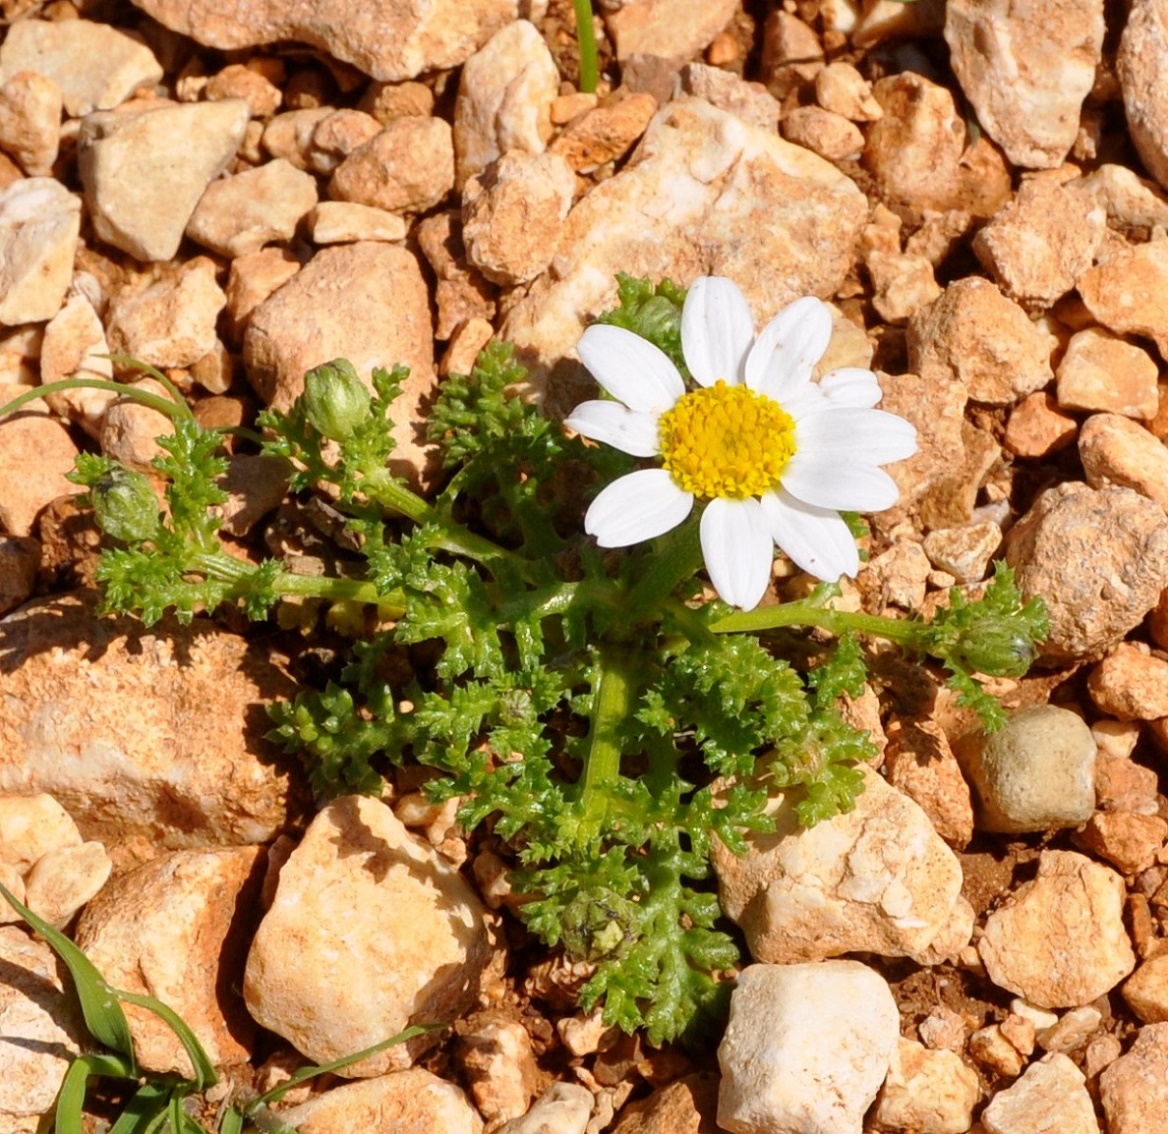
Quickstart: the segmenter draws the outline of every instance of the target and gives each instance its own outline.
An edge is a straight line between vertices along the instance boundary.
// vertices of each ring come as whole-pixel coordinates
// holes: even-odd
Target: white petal
[[[798,417],[796,427],[797,452],[811,450],[833,454],[837,459],[877,465],[887,464],[911,456],[917,451],[916,430],[908,421],[896,415],[877,410],[847,407],[833,409]]]
[[[838,455],[799,451],[792,456],[782,473],[782,487],[800,501],[823,508],[864,512],[880,512],[893,505],[899,496],[897,485],[888,474],[878,467],[840,460]]]
[[[819,381],[818,386],[834,405],[864,408],[870,408],[878,404],[882,397],[882,392],[875,374],[872,371],[860,368],[841,368],[824,375]]]
[[[594,324],[586,329],[576,347],[581,360],[599,384],[611,395],[634,411],[660,413],[671,407],[685,391],[684,384],[675,366],[660,349],[634,333],[625,329],[605,324]]]
[[[798,567],[822,580],[834,582],[842,575],[856,576],[860,565],[859,553],[855,540],[846,524],[835,510],[816,507],[797,500],[780,488],[762,495],[760,504],[770,526],[770,533],[774,541]]]
[[[685,361],[695,380],[705,387],[713,386],[720,378],[732,386],[741,382],[743,362],[753,342],[754,332],[753,320],[744,296],[736,284],[722,277],[704,277],[695,281],[689,290],[683,308],[681,323],[681,338]]]
[[[734,500],[721,498],[710,501],[701,518],[700,537],[706,567],[715,588],[722,599],[745,610],[753,609],[762,597],[769,582],[774,553],[774,546],[767,521],[757,499]]]
[[[745,370],[746,383],[750,388],[781,402],[785,394],[789,396],[801,385],[809,381],[813,367],[826,351],[832,332],[832,319],[827,305],[815,297],[804,297],[793,302],[770,321],[761,333],[747,360]]]
[[[676,527],[689,515],[693,505],[693,496],[679,488],[666,469],[644,469],[622,476],[604,488],[591,504],[585,517],[585,531],[596,538],[601,547],[623,547],[654,538]]]
[[[659,453],[659,424],[657,415],[633,411],[617,402],[596,400],[581,403],[564,422],[567,426],[585,437],[604,443],[636,457],[648,457]]]

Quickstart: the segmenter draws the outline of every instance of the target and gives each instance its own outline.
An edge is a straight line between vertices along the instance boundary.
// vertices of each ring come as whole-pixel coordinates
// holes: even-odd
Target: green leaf
[[[135,1094],[125,1106],[114,1123],[109,1128],[107,1134],[141,1134],[155,1124],[160,1115],[164,1115],[173,1088],[171,1084],[149,1080],[140,1086]]]
[[[119,998],[149,1011],[161,1018],[174,1032],[182,1044],[194,1069],[193,1090],[203,1090],[214,1085],[218,1079],[213,1064],[193,1031],[173,1009],[152,997],[117,989],[114,994]]]
[[[87,1028],[97,1041],[128,1059],[128,1074],[135,1075],[133,1043],[128,1023],[117,999],[117,995],[88,958],[73,942],[18,901],[7,888],[0,884],[0,893],[28,924],[37,930],[68,968],[78,995]]]

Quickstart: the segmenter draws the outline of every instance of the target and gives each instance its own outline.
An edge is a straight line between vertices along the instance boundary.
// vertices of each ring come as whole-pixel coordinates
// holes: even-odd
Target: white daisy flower
[[[565,423],[578,433],[638,457],[661,457],[662,467],[631,472],[604,488],[587,510],[584,529],[603,547],[623,547],[667,533],[688,518],[696,499],[708,501],[700,519],[700,541],[707,571],[720,597],[741,609],[753,609],[766,591],[776,544],[801,568],[828,582],[859,571],[857,544],[838,511],[879,512],[895,503],[899,490],[881,465],[909,457],[916,451],[916,429],[900,417],[873,408],[883,395],[873,372],[857,368],[837,369],[813,383],[811,371],[828,347],[833,325],[827,305],[812,296],[796,300],[769,322],[756,339],[748,306],[738,286],[726,278],[704,277],[692,284],[682,311],[681,336],[684,359],[699,388],[688,392],[678,369],[661,350],[628,330],[600,323],[587,328],[577,345],[581,360],[614,401],[588,401],[576,407]]]

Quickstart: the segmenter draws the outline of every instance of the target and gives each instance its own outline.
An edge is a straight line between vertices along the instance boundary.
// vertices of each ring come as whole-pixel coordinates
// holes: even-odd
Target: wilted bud
[[[337,359],[312,369],[306,373],[304,398],[308,420],[318,432],[330,439],[340,441],[349,437],[369,416],[371,395],[351,364],[346,359]]]
[[[147,477],[142,473],[114,466],[91,487],[91,500],[98,526],[106,533],[122,542],[133,543],[149,539],[157,532],[160,521],[158,500]]]

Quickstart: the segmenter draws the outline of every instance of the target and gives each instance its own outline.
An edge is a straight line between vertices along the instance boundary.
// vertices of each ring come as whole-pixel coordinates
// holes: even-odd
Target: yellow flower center
[[[742,386],[719,380],[714,386],[687,393],[659,419],[659,443],[665,466],[679,486],[699,497],[745,499],[775,486],[795,449],[793,419],[774,400]]]

